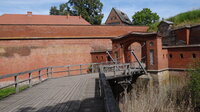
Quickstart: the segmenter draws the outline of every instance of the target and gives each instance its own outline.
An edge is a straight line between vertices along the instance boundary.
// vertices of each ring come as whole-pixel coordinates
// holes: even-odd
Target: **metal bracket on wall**
[[[116,62],[109,52],[110,51],[106,51],[106,52],[113,62],[115,65],[116,63]]]
[[[135,58],[144,72],[145,74],[149,74],[147,72],[140,61],[139,60],[135,54],[133,50],[131,50],[131,53]]]

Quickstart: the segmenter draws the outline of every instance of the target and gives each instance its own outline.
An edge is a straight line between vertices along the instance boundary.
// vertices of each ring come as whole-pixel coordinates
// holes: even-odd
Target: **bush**
[[[150,25],[148,31],[149,32],[156,32],[158,29],[158,24],[159,26],[160,22],[155,22],[155,23]]]
[[[122,96],[122,100],[120,104],[120,108],[122,112],[193,112],[193,106],[191,100],[192,100],[190,90],[188,87],[188,81],[189,81],[187,77],[183,77],[183,78],[175,80],[169,82],[169,85],[164,86],[157,88],[159,87],[151,88],[153,87],[141,88],[140,85],[138,89],[138,85],[129,93],[127,97],[128,101],[126,102],[124,101],[125,97],[124,99],[125,96]]]
[[[195,63],[191,69],[189,71],[190,77],[191,79],[190,84],[190,88],[192,92],[193,102],[194,104],[195,102],[196,107],[200,107],[200,62],[196,62],[198,63]]]

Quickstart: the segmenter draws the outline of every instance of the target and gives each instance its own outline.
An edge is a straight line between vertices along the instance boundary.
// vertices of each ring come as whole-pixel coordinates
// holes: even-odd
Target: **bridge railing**
[[[28,83],[29,87],[32,87],[33,85],[34,84],[39,83],[52,78],[67,76],[80,75],[91,73],[94,73],[99,71],[99,67],[98,66],[102,63],[91,63],[89,64],[84,64],[74,65],[56,66],[52,66],[36,69],[28,71],[16,73],[4,75],[0,76],[0,82],[6,82],[6,80],[11,80],[11,82],[0,87],[0,90],[4,88],[10,87],[14,86],[17,94],[19,91],[20,84],[24,83]],[[36,80],[38,81],[36,82],[32,82]]]
[[[116,72],[119,71],[124,71],[125,76],[126,74],[130,74],[131,72],[131,64],[130,63],[126,63],[124,64],[117,64],[105,65],[101,65],[100,68],[100,72],[103,73],[110,72],[114,72],[114,76],[116,76]]]
[[[112,91],[111,87],[105,75],[106,72],[114,72],[114,76],[115,76],[117,71],[119,71],[130,72],[131,68],[131,67],[130,63],[125,63],[127,64],[116,64],[104,65],[100,65],[99,80],[100,93],[101,95],[104,99],[104,104],[106,111],[107,112],[120,112],[120,110],[116,100],[115,101],[114,95]]]
[[[101,93],[100,91],[102,97],[104,98],[104,104],[106,111],[107,112],[120,112],[119,106],[118,106],[113,94],[111,87],[109,83],[106,78],[105,73],[101,73],[100,71],[99,76],[99,83],[100,89]]]

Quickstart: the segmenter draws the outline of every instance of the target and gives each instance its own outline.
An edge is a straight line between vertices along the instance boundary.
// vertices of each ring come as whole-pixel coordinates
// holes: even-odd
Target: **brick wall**
[[[184,41],[185,44],[189,44],[189,42],[190,30],[187,28],[183,28],[175,31],[176,38],[176,42],[178,45],[180,41]]]
[[[103,45],[109,48],[109,46],[111,47],[109,39],[98,39],[94,40],[90,39],[57,39],[49,40],[51,39],[48,39],[44,40],[4,40],[0,41],[0,66],[1,70],[0,71],[0,75],[25,71],[39,68],[43,67],[52,66],[66,65],[81,64],[91,63],[92,61],[91,55],[90,52],[94,50],[95,45]]]
[[[168,54],[169,64],[169,68],[187,68],[192,64],[195,62],[200,60],[200,48],[198,47],[185,47],[181,48],[172,48],[168,49]]]
[[[96,38],[101,37],[105,38],[112,37],[116,37],[127,34],[127,33],[132,32],[146,32],[148,28],[149,27],[143,26],[105,26],[101,25],[97,26],[69,26],[51,25],[0,25],[0,39],[3,38],[28,38],[32,37],[36,38],[40,37],[45,38],[59,38],[63,37],[67,38],[71,37],[72,38],[81,38],[85,37]]]
[[[190,44],[200,44],[200,24],[199,26],[193,27],[190,29]]]
[[[93,64],[94,63],[98,63],[110,61],[108,59],[108,55],[104,52],[96,52],[94,53],[95,52],[91,53],[92,59]]]

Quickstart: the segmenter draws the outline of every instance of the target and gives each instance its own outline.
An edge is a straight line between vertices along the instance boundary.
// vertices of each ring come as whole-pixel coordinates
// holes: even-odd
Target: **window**
[[[107,61],[111,61],[111,60],[110,56],[107,56]]]
[[[97,61],[98,60],[98,56],[96,56]]]
[[[152,42],[150,42],[150,46],[153,46],[155,44]]]
[[[192,56],[194,58],[196,58],[196,54],[193,53]]]
[[[150,65],[153,65],[154,63],[154,50],[150,50]]]
[[[163,53],[163,58],[165,58],[165,55]]]
[[[121,13],[122,15],[126,15],[122,12]]]
[[[116,58],[120,57],[118,56],[118,52],[115,52],[115,58]]]
[[[103,61],[103,56],[101,56],[101,57]]]
[[[183,54],[180,54],[180,58],[183,58]]]
[[[172,58],[174,56],[171,54],[169,54],[169,57]]]

